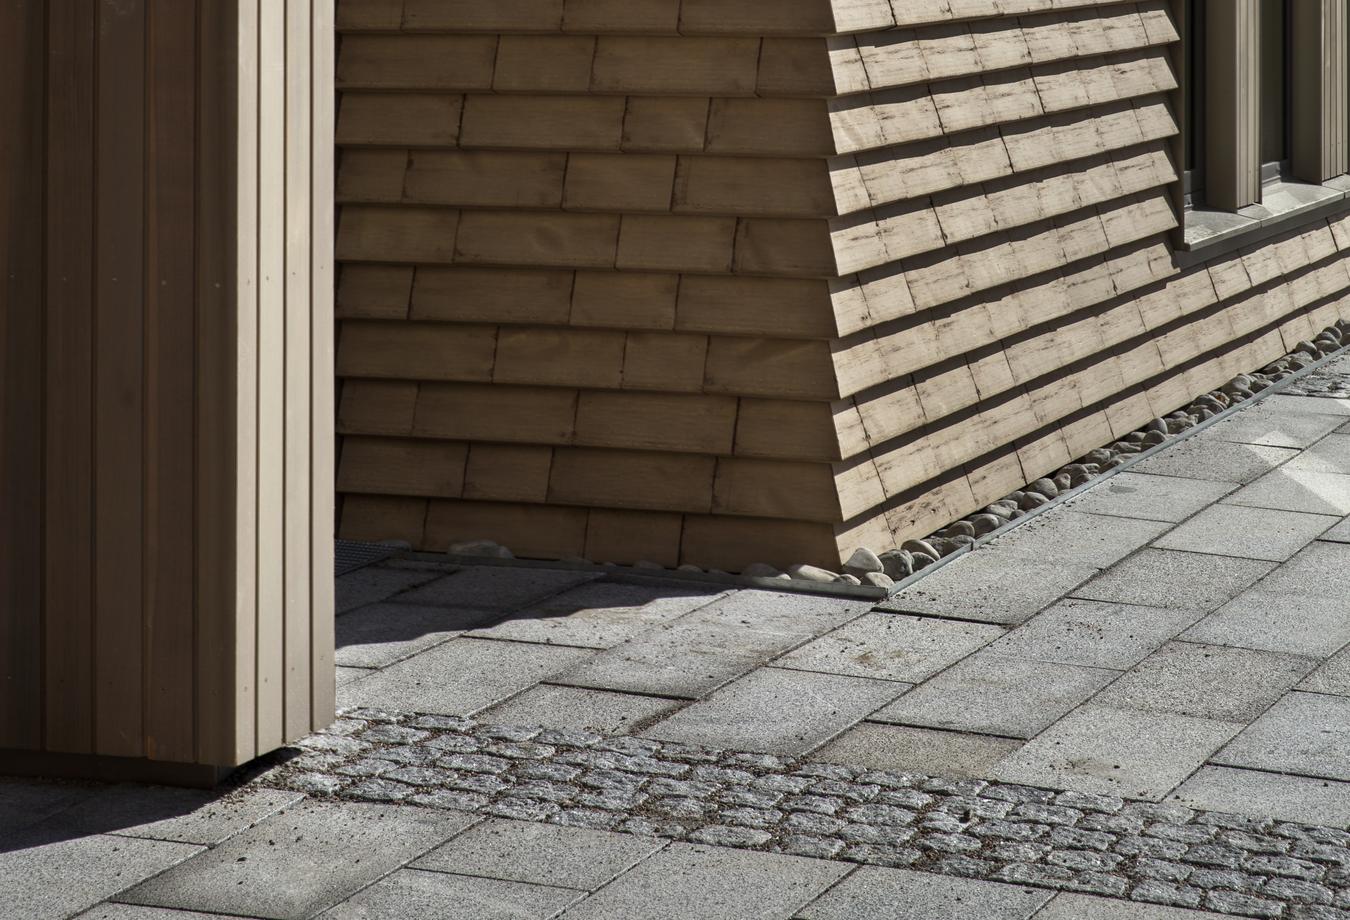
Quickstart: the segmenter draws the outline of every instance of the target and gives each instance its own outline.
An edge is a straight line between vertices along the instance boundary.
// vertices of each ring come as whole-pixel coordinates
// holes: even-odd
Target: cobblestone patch
[[[957,780],[891,771],[871,771],[775,755],[741,753],[632,737],[479,723],[469,719],[359,709],[348,711],[327,731],[302,741],[300,755],[259,778],[260,783],[338,799],[400,803],[651,836],[1014,883],[1243,916],[1297,920],[1350,920],[1350,832],[1115,798],[966,779]]]
[[[1338,361],[1288,385],[1283,392],[1289,395],[1334,398],[1350,398],[1350,365],[1343,361]]]

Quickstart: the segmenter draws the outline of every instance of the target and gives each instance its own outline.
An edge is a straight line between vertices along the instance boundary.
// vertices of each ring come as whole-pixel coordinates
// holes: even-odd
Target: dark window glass
[[[1205,11],[1204,0],[1190,0],[1187,4],[1184,73],[1186,103],[1185,126],[1186,171],[1194,173],[1201,168],[1203,161],[1203,136],[1205,89],[1204,85]],[[1198,177],[1192,176],[1193,187]]]
[[[1288,137],[1288,70],[1289,66],[1287,21],[1288,15],[1288,0],[1261,0],[1260,45],[1260,156],[1263,164],[1279,164],[1289,158]]]

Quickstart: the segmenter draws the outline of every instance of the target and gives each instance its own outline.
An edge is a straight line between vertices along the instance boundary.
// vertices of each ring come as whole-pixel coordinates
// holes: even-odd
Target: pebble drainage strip
[[[952,780],[892,771],[865,770],[776,755],[729,752],[628,736],[483,724],[465,718],[353,709],[327,730],[300,742],[303,753],[254,781],[337,800],[392,802],[724,846],[915,870],[1251,917],[1290,920],[1350,920],[1350,831],[1196,810],[1173,803],[1153,803],[970,779]]]

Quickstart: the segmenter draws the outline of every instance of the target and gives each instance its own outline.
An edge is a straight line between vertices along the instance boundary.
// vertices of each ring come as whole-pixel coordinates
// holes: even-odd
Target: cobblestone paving
[[[1280,391],[1286,395],[1301,396],[1339,398],[1350,398],[1350,360],[1342,358],[1288,385]]]
[[[869,771],[772,755],[735,753],[624,736],[482,724],[469,719],[352,709],[327,731],[301,742],[302,753],[257,781],[322,797],[401,803],[567,825],[977,878],[1253,917],[1299,920],[1350,920],[1350,831],[1192,810],[1187,807],[973,780],[951,780],[891,771]]]

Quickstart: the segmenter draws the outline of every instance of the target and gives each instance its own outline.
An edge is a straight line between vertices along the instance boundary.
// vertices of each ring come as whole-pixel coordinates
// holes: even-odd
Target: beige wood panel
[[[61,753],[90,773],[129,763],[158,766],[156,776],[200,781],[332,721],[334,701],[333,644],[333,5],[325,0],[291,0],[283,6],[252,0],[52,0],[0,9],[0,254],[6,308],[0,312],[0,667],[0,770],[19,752]]]

